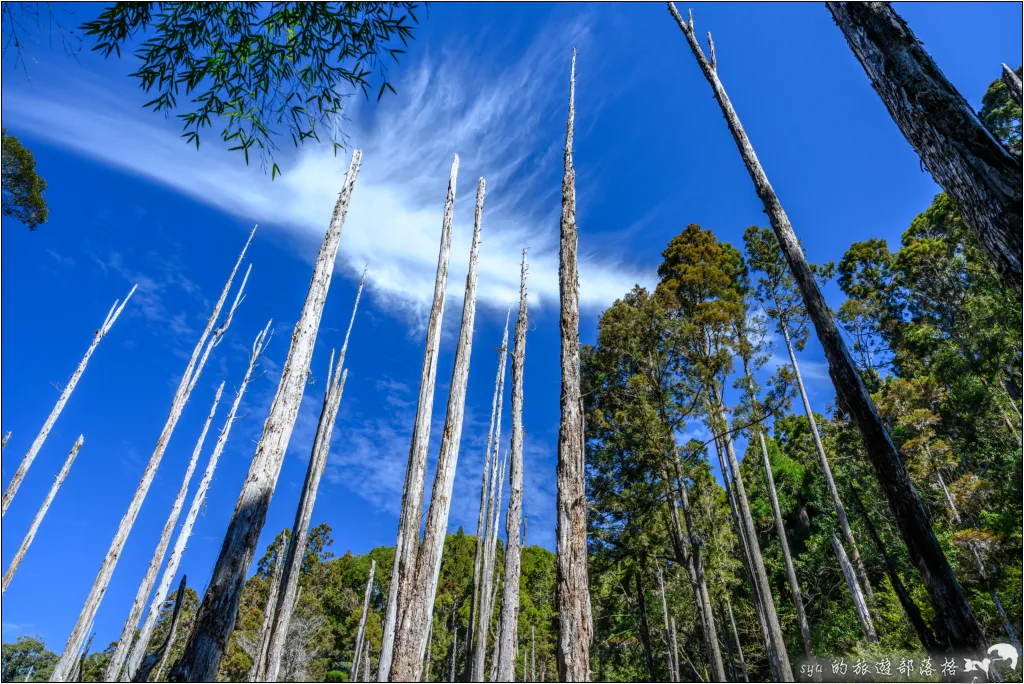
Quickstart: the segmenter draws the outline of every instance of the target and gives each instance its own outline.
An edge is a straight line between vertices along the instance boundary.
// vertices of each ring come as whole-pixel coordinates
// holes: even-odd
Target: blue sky
[[[487,177],[477,316],[465,424],[449,529],[474,530],[496,355],[507,305],[517,297],[519,250],[529,247],[531,306],[525,370],[525,507],[531,542],[554,548],[555,453],[558,424],[557,250],[561,163],[571,46],[578,46],[576,163],[581,264],[581,339],[592,342],[599,312],[636,283],[651,285],[663,246],[688,223],[698,223],[737,245],[746,226],[766,221],[708,85],[663,5],[433,5],[402,63],[388,68],[398,93],[378,103],[352,98],[347,131],[364,156],[313,361],[313,376],[274,496],[260,548],[292,520],[311,445],[329,352],[340,345],[364,262],[371,268],[348,354],[349,376],[313,521],[331,524],[338,555],[393,543],[422,359],[425,312],[432,290],[447,172],[453,153],[461,157],[448,296],[435,402],[431,466],[436,457],[457,335],[477,178]],[[189,354],[251,226],[261,224],[246,259],[254,265],[246,296],[222,345],[215,351],[181,419],[96,619],[97,645],[116,639],[219,383],[238,384],[253,337],[273,317],[275,333],[259,379],[251,385],[182,566],[191,586],[203,590],[271,401],[288,342],[348,159],[319,148],[284,149],[277,181],[208,140],[198,152],[183,143],[176,121],[140,108],[147,99],[126,76],[137,64],[129,57],[107,61],[85,50],[74,60],[42,41],[32,49],[27,75],[4,59],[3,125],[32,149],[48,185],[50,221],[33,234],[8,219],[2,227],[3,431],[14,433],[3,455],[4,486],[56,399],[112,302],[138,283],[140,288],[102,344],[4,519],[3,562],[7,565],[76,436],[85,434],[83,449],[3,601],[3,639],[38,632],[54,649],[62,648],[155,443]],[[893,242],[938,191],[886,111],[821,3],[749,4],[693,5],[698,33],[713,32],[721,77],[812,261],[839,259],[849,243],[877,235]],[[1012,3],[915,3],[896,6],[946,74],[975,107],[1003,61],[1016,67],[1021,57],[1021,5]],[[816,409],[834,399],[820,349],[813,339],[800,359]],[[88,5],[72,8],[81,21],[97,8]],[[835,306],[842,300],[834,284],[826,292]],[[507,396],[502,435],[511,433]],[[224,400],[213,429],[219,429],[227,408]]]

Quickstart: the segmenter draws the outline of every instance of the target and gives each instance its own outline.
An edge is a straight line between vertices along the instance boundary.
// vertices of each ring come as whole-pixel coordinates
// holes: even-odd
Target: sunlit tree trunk
[[[1011,95],[1018,105],[1022,105],[1022,81],[1010,67],[1003,63],[1002,65],[1002,77]]]
[[[115,301],[100,328],[95,331],[92,342],[69,380],[63,389],[56,403],[7,486],[2,497],[2,511],[0,517],[5,515],[26,474],[79,381],[92,355],[100,342],[109,331],[138,286],[134,285],[123,302]],[[5,446],[11,433],[9,431],[3,438],[1,450]]]
[[[24,557],[36,534],[41,523],[58,491],[68,474],[84,441],[84,436],[80,435],[72,447],[62,468],[59,472],[47,495],[32,522],[29,529],[15,554],[2,578],[2,589],[0,595],[5,592]]]
[[[179,622],[181,608],[184,602],[187,576],[183,575],[179,584],[172,613],[170,626],[164,643],[153,653],[148,655],[141,665],[131,681],[136,682],[147,682],[153,668],[160,662],[160,673],[172,649]],[[82,681],[79,676],[75,681]],[[156,681],[161,681],[159,677],[159,673]]]
[[[867,604],[858,584],[851,564],[842,546],[837,537],[833,534],[832,539],[833,548],[839,560],[840,565],[852,596],[858,618],[866,640],[870,643],[877,643],[877,636]]]
[[[274,617],[282,584],[282,575],[286,557],[287,543],[287,536],[282,536],[277,545],[275,563],[274,568],[269,578],[268,598],[264,609],[263,620],[260,632],[260,637],[250,670],[248,678],[248,682],[261,682],[266,680],[266,669],[267,657],[273,626]]]
[[[434,393],[448,270],[454,203],[459,159],[457,154],[452,163],[444,208],[440,248],[431,310],[429,316],[418,400],[405,479],[395,554],[383,629],[383,635],[377,677],[380,682],[389,681],[396,636],[396,627],[400,624],[403,608],[401,597],[407,594],[414,578],[420,527],[422,523],[422,510]]]
[[[368,582],[367,582],[361,616],[357,633],[355,651],[353,658],[353,671],[350,679],[354,682],[358,681],[359,669],[359,661],[363,645],[365,630],[373,586],[373,582],[375,570],[375,560],[371,560]],[[425,680],[429,682],[429,669]],[[429,639],[428,641],[428,663],[429,661]]]
[[[494,460],[496,481],[492,481],[492,495],[490,518],[488,523],[487,552],[484,564],[484,584],[481,596],[481,609],[477,628],[478,640],[475,646],[483,652],[479,657],[479,662],[474,664],[474,670],[479,672],[480,678],[471,681],[483,681],[485,667],[487,643],[495,609],[495,604],[498,594],[498,569],[495,565],[497,542],[497,531],[508,458],[508,451],[499,468],[497,461],[497,451]],[[495,665],[496,659],[491,658]]]
[[[214,681],[234,627],[246,574],[254,555],[301,403],[326,296],[330,285],[342,229],[361,161],[361,151],[355,150],[343,188],[335,207],[330,225],[317,257],[305,302],[295,327],[277,390],[228,529],[209,584],[197,614],[196,624],[183,656],[170,675],[176,681]]]

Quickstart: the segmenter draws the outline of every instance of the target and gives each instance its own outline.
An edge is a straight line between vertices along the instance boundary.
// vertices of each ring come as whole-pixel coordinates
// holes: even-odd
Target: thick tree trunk
[[[183,507],[190,483],[210,426],[217,410],[224,386],[223,381],[217,390],[209,413],[198,438],[180,487],[162,531],[157,545],[146,573],[140,585],[114,652],[108,661],[105,676],[106,682],[130,681],[130,675],[122,680],[120,676],[144,611],[147,599],[152,591]]]
[[[648,673],[649,681],[656,681],[656,677],[648,618],[645,597],[645,593],[642,582],[641,569],[637,568],[634,573],[634,578],[638,611],[638,629],[646,668]],[[533,632],[531,626],[531,639]]]
[[[877,637],[869,610],[866,602],[858,584],[851,564],[842,546],[837,537],[832,535],[832,544],[852,596],[858,618],[866,640],[870,643],[877,643]]]
[[[713,66],[707,61],[695,37],[692,24],[683,20],[673,4],[669,3],[670,10],[685,35],[720,105],[797,284],[828,361],[830,372],[839,400],[856,424],[912,559],[922,576],[944,635],[955,650],[980,654],[986,650],[987,642],[975,617],[932,530],[927,514],[896,448],[882,422],[808,265],[788,219],[760,164]],[[1020,269],[1018,260],[1015,290],[1020,291]],[[1020,220],[1018,215],[1017,224],[1018,256],[1019,260]],[[1019,197],[1016,203],[1018,212],[1021,204]],[[1018,180],[1016,184],[1018,194],[1021,184]]]
[[[657,570],[664,623],[664,632],[669,679],[672,682],[680,682],[672,650],[670,620],[668,612],[667,605],[663,574],[660,565]]]
[[[576,49],[573,53],[562,188],[562,207],[560,235],[559,286],[560,291],[561,385],[557,475],[557,585],[556,598],[560,619],[557,648],[557,660],[560,680],[570,682],[589,681],[589,653],[593,632],[587,568],[587,525],[583,415],[580,382],[579,317],[577,255],[578,238],[575,214],[575,176],[572,161]]]
[[[1003,63],[1002,65],[1002,78],[1014,100],[1018,105],[1022,105],[1022,81],[1010,67]]]
[[[510,492],[506,518],[505,588],[503,593],[500,617],[502,639],[498,646],[498,681],[509,682],[514,680],[514,659],[516,654],[512,644],[517,633],[517,621],[519,610],[521,543],[519,532],[522,522],[523,476],[523,391],[526,337],[528,314],[526,276],[527,272],[526,252],[524,248],[521,267],[520,307],[515,332],[515,340],[512,365],[512,425],[510,467]]]
[[[263,620],[260,632],[260,637],[248,677],[248,682],[262,682],[266,680],[266,670],[267,658],[273,627],[273,623],[282,584],[282,574],[285,564],[287,545],[287,538],[282,536],[276,549],[275,566],[269,578],[268,598],[264,609]]]
[[[165,641],[155,652],[147,656],[131,681],[136,682],[147,682],[153,669],[159,662],[161,673],[172,649],[178,626],[181,607],[183,605],[187,578],[183,575],[179,584],[172,613],[171,622]],[[157,681],[161,681],[158,674]]]
[[[744,681],[748,682],[750,681],[740,640],[739,639],[738,632],[734,618],[734,615],[731,606],[731,602],[727,596],[726,598],[726,602],[733,636],[737,651],[738,656],[743,674]]]
[[[65,681],[75,662],[76,655],[86,634],[86,627],[92,622],[102,600],[128,537],[145,499],[181,414],[196,384],[213,348],[219,344],[231,322],[235,311],[240,304],[251,266],[247,271],[224,321],[218,328],[214,328],[235,276],[255,231],[254,227],[225,285],[203,332],[194,349],[173,399],[169,414],[138,486],[105,557],[79,618],[69,637],[62,656],[52,675],[52,682]]]
[[[288,354],[282,370],[281,379],[245,482],[230,523],[207,590],[197,613],[196,625],[182,658],[170,675],[176,681],[214,681],[233,630],[246,574],[253,557],[301,403],[326,296],[330,285],[343,225],[361,160],[361,151],[355,150],[343,188],[334,210],[330,226],[319,251],[304,305],[294,330]]]
[[[430,682],[431,672],[431,662],[432,640],[432,630],[433,622],[431,622],[430,629],[428,630],[427,647],[426,656],[424,660],[424,676],[422,680],[424,682]]]
[[[363,646],[366,624],[372,592],[375,569],[375,560],[371,560],[371,564],[368,581],[365,589],[363,606],[356,639],[355,652],[353,658],[353,670],[350,679],[352,682],[358,681],[359,667],[359,660]],[[427,671],[427,679],[424,681],[429,681],[429,670]],[[429,638],[428,640],[428,663],[429,661]]]
[[[163,605],[179,567],[193,528],[203,504],[219,459],[225,447],[242,398],[251,379],[254,370],[269,340],[271,321],[257,336],[252,345],[247,368],[224,423],[213,451],[206,466],[203,476],[191,502],[190,507],[177,538],[151,604],[149,612],[129,657],[123,676],[130,680],[134,680],[134,674],[142,664],[150,639],[155,628]]]
[[[901,17],[885,2],[862,3],[827,2],[827,6],[893,119],[935,180],[957,203],[964,220],[972,229],[1008,288],[1020,295],[1022,291],[1022,164],[1000,144],[978,117],[970,105],[944,75]],[[1015,90],[1019,101],[1019,82]]]
[[[1,517],[5,515],[26,474],[79,381],[91,357],[99,343],[111,328],[137,287],[135,284],[123,302],[115,301],[100,328],[94,332],[93,340],[79,364],[63,389],[57,401],[13,476],[3,494]],[[11,433],[9,432],[3,437],[2,446],[5,447]]]
[[[68,474],[84,441],[84,436],[80,435],[72,447],[62,468],[59,472],[47,495],[32,522],[29,529],[15,554],[2,578],[2,588],[0,595],[5,592],[34,538],[42,521],[58,491]]]
[[[475,319],[478,261],[485,183],[482,177],[478,185],[474,228],[465,291],[459,340],[457,344],[444,428],[423,538],[420,544],[411,582],[398,589],[398,630],[395,638],[393,661],[390,674],[390,681],[415,681],[421,676],[421,669],[441,565],[460,446]]]
[[[404,486],[394,562],[389,591],[377,677],[379,682],[389,681],[396,636],[396,628],[401,622],[403,607],[401,597],[407,594],[414,579],[420,527],[422,523],[422,510],[434,393],[447,279],[454,203],[459,159],[457,154],[452,163],[444,208],[439,255],[432,306],[429,315],[417,409],[412,436]]]

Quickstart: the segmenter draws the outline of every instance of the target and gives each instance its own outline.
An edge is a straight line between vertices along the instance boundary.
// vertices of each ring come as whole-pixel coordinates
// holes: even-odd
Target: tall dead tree
[[[156,681],[161,681],[160,675],[172,649],[177,630],[179,625],[180,611],[184,601],[187,576],[183,575],[179,584],[173,608],[170,625],[165,640],[153,653],[148,655],[140,666],[138,670],[130,681],[135,682],[147,682],[153,669],[159,662],[160,668],[157,674]]]
[[[556,601],[561,619],[556,652],[561,681],[589,681],[589,653],[593,632],[587,568],[587,525],[583,412],[580,384],[579,312],[577,249],[578,243],[575,201],[575,175],[572,162],[576,51],[574,47],[571,70],[569,105],[565,147],[559,258],[561,391],[557,470],[557,582]]]
[[[1010,67],[1003,63],[1002,65],[1002,78],[1008,89],[1011,95],[1018,105],[1022,105],[1022,81]]]
[[[877,643],[877,636],[867,604],[858,584],[851,564],[842,545],[836,536],[832,534],[832,543],[833,549],[836,554],[853,599],[858,619],[866,640],[870,643]]]
[[[170,675],[174,681],[213,681],[233,630],[246,573],[251,563],[301,403],[325,301],[331,281],[342,229],[361,161],[361,151],[355,150],[327,232],[318,254],[304,305],[294,330],[288,354],[282,369],[281,378],[244,485],[231,520],[208,587],[197,613],[195,627],[181,659]]]
[[[458,627],[457,624],[454,628],[452,650],[452,654],[449,677],[449,681],[454,682],[455,680],[456,663],[458,639]]]
[[[92,355],[103,338],[109,331],[138,286],[134,285],[123,302],[115,301],[100,328],[95,331],[92,342],[72,375],[63,389],[57,401],[13,476],[3,494],[1,517],[5,515],[26,474],[79,381]],[[11,433],[7,432],[3,439],[4,448]]]
[[[420,387],[403,492],[402,506],[396,540],[396,549],[383,628],[381,651],[378,661],[378,682],[388,681],[393,657],[396,634],[402,608],[399,595],[408,592],[408,586],[413,582],[422,516],[422,510],[434,393],[447,281],[453,214],[459,158],[456,154],[451,167],[444,208],[440,246],[433,299],[428,321]]]
[[[482,476],[480,509],[479,513],[474,562],[473,591],[466,637],[466,665],[463,679],[467,681],[479,681],[479,677],[474,677],[473,665],[476,652],[476,623],[480,610],[481,587],[483,575],[483,561],[486,554],[490,518],[488,514],[492,488],[490,483],[494,478],[492,472],[497,472],[497,461],[491,457],[491,451],[496,418],[498,412],[499,398],[502,393],[507,355],[508,333],[508,323],[509,319],[507,315],[502,342],[499,353],[499,361],[494,393]]]
[[[496,557],[499,521],[503,496],[503,487],[505,482],[509,459],[509,453],[507,449],[499,470],[492,517],[488,551],[487,570],[489,578],[486,593],[488,607],[481,615],[482,622],[484,629],[489,630],[492,623],[496,605],[496,601],[499,594],[500,578],[499,568],[496,564]],[[497,664],[497,660],[492,654],[492,674]],[[496,626],[497,632],[500,636],[500,621]],[[493,673],[487,680],[493,680]],[[486,649],[486,640],[483,645]]]
[[[739,659],[744,678],[744,681],[749,682],[750,681],[740,640],[739,639],[738,633],[730,601],[727,594],[726,601],[732,632],[737,650],[738,659]]]
[[[224,386],[223,381],[216,391],[212,406],[198,438],[180,487],[162,531],[157,545],[146,573],[140,585],[114,652],[108,661],[105,680],[109,682],[117,681],[129,651],[145,607],[146,601],[151,593],[182,509],[192,476],[196,466],[210,425],[216,413]]]
[[[352,662],[353,668],[350,680],[353,682],[358,681],[359,669],[360,665],[359,660],[363,646],[367,618],[369,611],[369,606],[372,594],[375,569],[375,560],[371,560],[371,564],[365,592],[361,616],[357,633],[355,647],[355,651]]]
[[[716,65],[706,59],[694,33],[692,19],[685,21],[670,1],[669,9],[684,34],[720,106],[796,282],[827,358],[830,374],[840,402],[855,422],[912,560],[919,571],[931,598],[941,636],[954,650],[979,653],[986,650],[987,642],[945,555],[937,540],[922,502],[912,484],[907,470],[878,413],[804,256],[789,220],[762,167],[717,74]],[[1020,282],[1018,265],[1017,288],[1019,292]]]
[[[2,578],[2,588],[0,595],[5,592],[34,538],[40,525],[59,489],[66,478],[84,441],[84,437],[80,435],[72,447],[62,468],[59,472],[47,495],[32,522],[29,529],[16,552]]]
[[[260,636],[249,672],[247,682],[261,682],[266,680],[266,669],[267,657],[273,626],[274,617],[280,593],[282,576],[286,555],[288,541],[287,536],[282,535],[276,548],[274,567],[268,579],[268,596],[263,615]]]
[[[478,184],[473,235],[465,291],[459,340],[457,344],[444,428],[423,538],[419,546],[412,582],[398,589],[398,630],[395,640],[393,661],[390,673],[391,682],[418,680],[420,676],[442,559],[461,438],[475,319],[479,248],[486,181],[481,177]]]
[[[505,586],[499,620],[501,627],[501,638],[497,651],[498,662],[497,681],[510,682],[514,680],[514,638],[517,632],[517,622],[519,611],[521,541],[519,532],[522,522],[523,476],[523,449],[524,433],[522,416],[523,410],[523,380],[528,313],[526,275],[527,271],[526,251],[524,248],[521,267],[520,308],[516,326],[512,368],[512,428],[510,458],[510,489],[506,520]]]
[[[966,100],[945,76],[903,19],[886,2],[826,2],[828,8],[893,119],[935,180],[957,203],[964,220],[973,231],[999,273],[1005,286],[1022,295],[1022,163],[997,141]],[[1020,85],[1015,89],[1019,103]]]
[[[663,573],[659,564],[657,571],[664,623],[664,633],[669,676],[669,681],[674,682],[680,681],[671,643],[671,635],[670,618],[668,612]]]
[[[76,654],[87,633],[86,627],[92,622],[102,600],[128,537],[151,485],[181,414],[199,378],[213,348],[219,345],[231,322],[238,306],[241,302],[251,267],[247,270],[233,302],[223,322],[219,327],[215,326],[236,274],[255,231],[254,226],[231,272],[202,334],[195,347],[173,398],[170,411],[153,452],[146,466],[139,484],[105,557],[79,618],[69,637],[63,653],[52,675],[54,682],[65,681],[74,665]]]
[[[234,399],[195,493],[150,606],[149,612],[129,657],[127,665],[122,674],[122,680],[134,680],[134,674],[142,664],[151,637],[159,618],[160,612],[180,565],[182,557],[210,485],[221,455],[225,447],[240,404],[258,362],[269,341],[271,321],[255,338],[250,352],[248,365],[240,385],[236,390]]]
[[[337,366],[332,377],[330,367],[328,372],[324,402],[307,469],[306,476],[296,513],[282,579],[282,589],[278,597],[267,654],[266,681],[277,682],[294,607],[297,603],[298,583],[306,550],[311,519],[320,481],[324,472],[330,450],[330,443],[347,376],[347,369],[342,369],[343,358],[339,357]],[[333,365],[333,350],[331,360]]]

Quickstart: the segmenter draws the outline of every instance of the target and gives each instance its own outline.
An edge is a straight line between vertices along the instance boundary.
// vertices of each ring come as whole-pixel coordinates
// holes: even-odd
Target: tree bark
[[[359,659],[362,650],[366,624],[372,592],[375,569],[375,560],[371,560],[371,565],[367,584],[364,596],[363,606],[356,639],[355,652],[353,658],[353,671],[350,679],[354,682],[358,681],[359,667]],[[429,671],[428,669],[427,678],[425,681],[429,681]],[[429,660],[429,639],[428,641],[428,662]]]
[[[173,645],[178,632],[179,622],[172,621],[171,627],[169,630],[167,640],[167,647],[163,649],[163,653],[156,671],[154,681],[159,682],[165,681],[163,675],[169,663],[170,657],[173,649]]]
[[[928,591],[946,641],[956,650],[978,653],[986,651],[987,642],[975,617],[932,530],[926,511],[912,484],[905,466],[881,420],[803,254],[788,218],[766,176],[715,71],[704,56],[694,34],[692,23],[686,23],[670,2],[670,11],[686,36],[692,50],[720,105],[797,284],[828,361],[830,372],[839,400],[856,424],[913,562],[917,566]],[[1020,291],[1019,261],[1016,291]]]
[[[458,627],[455,626],[453,634],[452,656],[450,670],[449,681],[454,682],[455,680],[455,673],[457,652],[458,634]]]
[[[130,681],[130,676],[122,681],[119,677],[129,653],[147,601],[157,580],[157,576],[182,510],[189,486],[211,423],[215,415],[224,387],[223,381],[216,391],[212,406],[198,438],[180,487],[162,531],[157,545],[146,573],[138,589],[115,650],[108,661],[105,676],[106,682]]]
[[[23,459],[3,494],[1,517],[5,515],[26,474],[79,381],[91,357],[99,343],[111,328],[137,287],[134,285],[123,302],[115,301],[100,328],[94,332],[93,340],[75,371],[62,391],[57,401]],[[11,433],[9,432],[3,437],[1,450],[5,447]]]
[[[271,321],[258,335],[252,345],[247,368],[224,423],[213,451],[206,466],[203,476],[191,502],[190,507],[177,538],[151,604],[149,612],[129,657],[123,676],[133,681],[134,674],[142,664],[150,639],[158,621],[161,609],[170,589],[179,567],[189,539],[208,490],[215,470],[226,444],[241,401],[257,364],[269,341]]]
[[[371,681],[371,660],[370,655],[371,645],[367,643],[364,659],[363,682],[367,682]],[[378,669],[379,667],[380,660],[378,656]]]
[[[313,349],[333,271],[343,225],[361,160],[361,151],[355,150],[343,188],[318,255],[304,305],[295,327],[277,391],[227,532],[208,587],[197,614],[195,628],[182,658],[170,675],[174,681],[213,681],[233,630],[246,573],[254,554],[299,409],[307,380]]]
[[[673,659],[677,676],[677,681],[681,681],[680,659],[677,635],[676,622],[675,618],[671,617],[671,646],[673,655]]]
[[[535,629],[533,625],[531,625],[531,649],[530,672],[530,682],[536,682],[536,660],[535,637]]]
[[[656,678],[649,624],[646,606],[645,593],[642,582],[641,568],[639,567],[633,572],[638,610],[638,630],[649,680],[653,682]],[[623,587],[624,594],[627,591]],[[531,639],[533,633],[531,628]]]
[[[514,660],[516,655],[513,644],[514,638],[517,633],[517,621],[519,610],[521,543],[519,532],[522,522],[523,476],[523,447],[524,433],[522,416],[523,410],[523,381],[528,313],[526,276],[527,272],[526,252],[524,248],[521,267],[520,307],[515,332],[515,341],[512,366],[512,426],[510,468],[510,491],[506,519],[505,588],[503,592],[500,620],[502,638],[498,646],[498,681],[509,682],[514,681]]]
[[[404,486],[394,562],[389,591],[377,677],[379,682],[389,681],[396,636],[396,626],[400,624],[403,607],[401,597],[408,593],[414,577],[420,526],[422,522],[422,510],[436,374],[447,280],[454,203],[459,159],[456,154],[452,163],[444,208],[439,256],[431,311],[429,315],[419,395]]]
[[[589,653],[593,632],[587,568],[587,525],[583,415],[580,381],[579,316],[577,254],[578,237],[575,214],[575,175],[572,161],[576,49],[572,61],[569,106],[564,161],[559,265],[561,362],[560,420],[557,469],[557,583],[556,599],[560,620],[557,648],[557,660],[560,680],[570,682],[589,682]]]
[[[161,673],[172,648],[178,625],[181,607],[184,602],[186,583],[186,577],[184,574],[180,581],[172,613],[171,622],[166,639],[162,645],[145,659],[131,681],[136,682],[147,682],[153,669],[159,662]],[[157,682],[160,681],[158,672]]]
[[[80,435],[71,449],[62,468],[59,472],[47,495],[33,520],[29,529],[15,554],[2,578],[2,588],[0,595],[6,591],[26,552],[33,541],[40,525],[59,489],[66,478],[84,441],[84,436]]]
[[[410,582],[398,589],[398,630],[395,638],[393,661],[390,674],[390,681],[414,681],[420,677],[422,664],[441,565],[460,446],[475,319],[478,261],[485,183],[482,177],[478,184],[474,229],[467,275],[460,333],[451,382],[445,423],[423,538],[419,548]]]
[[[1002,65],[1002,78],[1008,89],[1011,95],[1018,105],[1022,105],[1022,81],[1012,69],[1004,63]]]
[[[959,92],[945,76],[904,21],[886,2],[863,3],[827,2],[827,6],[893,119],[935,180],[957,203],[965,221],[975,234],[1007,287],[1020,295],[1022,291],[1022,177],[1021,162],[999,143]],[[1019,80],[1014,90],[1020,99]]]
[[[105,557],[79,618],[69,637],[62,656],[51,676],[55,682],[65,681],[75,664],[76,655],[87,633],[86,627],[92,622],[106,591],[129,534],[136,520],[182,412],[196,384],[213,348],[219,344],[231,322],[235,311],[240,303],[251,267],[247,271],[223,323],[214,330],[215,325],[228,294],[235,276],[255,231],[254,227],[232,270],[203,332],[194,349],[174,396],[169,414],[138,486]]]
[[[424,682],[430,682],[431,672],[431,661],[432,639],[432,628],[433,622],[431,622],[430,628],[428,631],[427,647],[426,656],[424,662],[424,676],[422,680]]]
[[[680,682],[672,650],[671,641],[670,619],[668,613],[663,575],[660,565],[657,570],[664,622],[664,632],[666,647],[666,651],[669,676],[671,682]]]
[[[858,584],[851,564],[842,546],[837,537],[833,534],[832,539],[833,548],[838,558],[852,596],[859,622],[866,639],[870,643],[877,643],[877,637],[866,602]]]
[[[264,617],[260,633],[260,638],[248,676],[248,682],[261,682],[266,680],[266,669],[267,657],[273,626],[273,622],[282,583],[282,574],[285,563],[287,544],[287,538],[282,536],[276,549],[275,566],[269,578],[269,584],[268,597],[264,611]]]
[[[730,600],[726,596],[726,601],[732,632],[736,646],[737,652],[744,678],[744,681],[748,682],[750,681],[741,644],[735,622]]]

